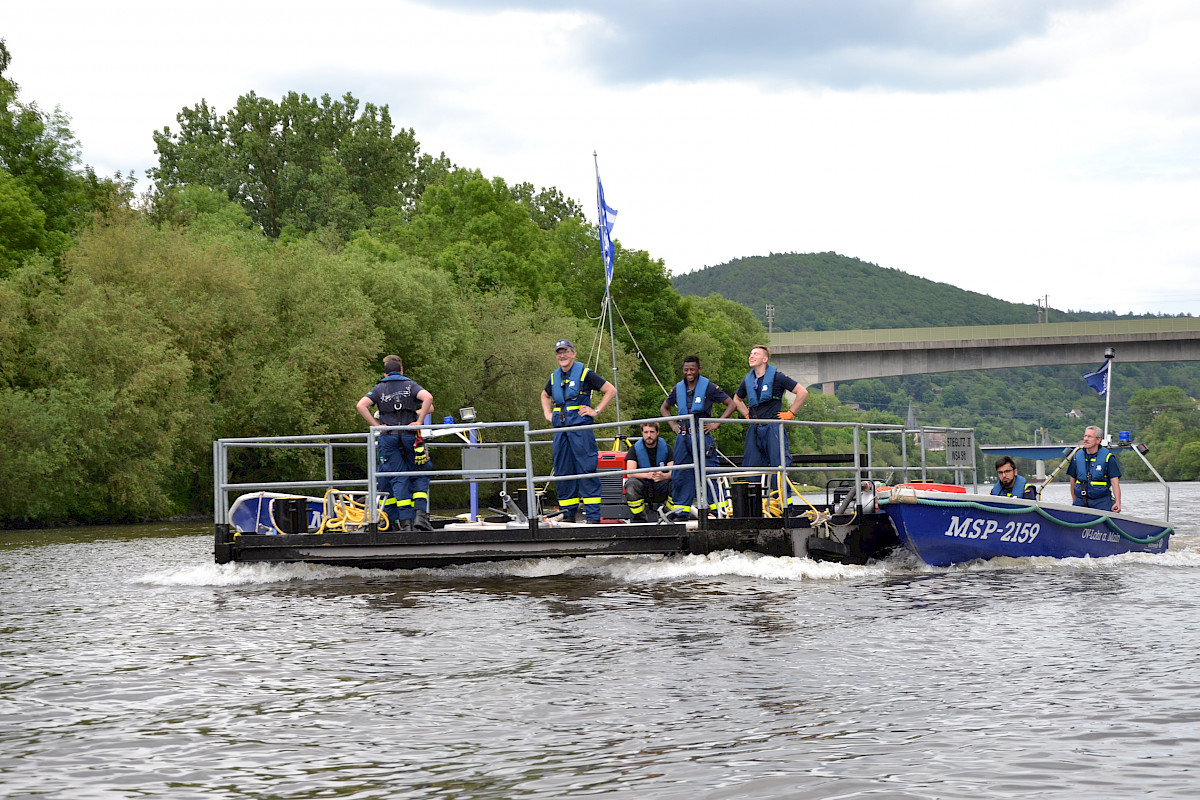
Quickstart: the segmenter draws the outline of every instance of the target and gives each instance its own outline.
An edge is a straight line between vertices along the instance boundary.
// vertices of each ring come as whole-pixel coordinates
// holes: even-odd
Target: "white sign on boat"
[[[967,432],[955,431],[946,435],[945,442],[946,462],[948,466],[972,466],[974,446],[973,431]]]

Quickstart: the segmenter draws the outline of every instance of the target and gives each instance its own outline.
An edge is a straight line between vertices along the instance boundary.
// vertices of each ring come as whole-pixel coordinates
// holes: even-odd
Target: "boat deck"
[[[483,523],[456,523],[432,530],[391,533],[376,531],[266,535],[218,530],[215,552],[217,562],[303,562],[385,569],[417,569],[483,561],[597,555],[645,555],[704,554],[721,550],[751,551],[769,555],[804,555],[812,532],[805,517],[790,518],[714,519],[685,523],[643,523],[530,525]]]

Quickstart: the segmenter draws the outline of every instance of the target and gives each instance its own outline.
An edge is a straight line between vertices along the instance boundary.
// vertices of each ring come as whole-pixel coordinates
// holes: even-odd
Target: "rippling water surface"
[[[1174,484],[1172,495],[1173,540],[1167,554],[1094,560],[1002,560],[937,570],[903,557],[863,568],[745,555],[560,559],[396,573],[321,567],[214,565],[209,525],[163,525],[0,533],[0,796],[7,798],[559,798],[595,795],[635,798],[1200,798],[1200,484]],[[1130,484],[1125,505],[1159,517],[1161,489]]]

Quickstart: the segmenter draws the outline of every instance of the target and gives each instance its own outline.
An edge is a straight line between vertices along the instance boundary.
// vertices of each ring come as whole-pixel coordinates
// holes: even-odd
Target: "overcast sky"
[[[222,0],[183,5],[135,0],[114,4],[44,0],[8,6],[0,18],[22,99],[69,113],[86,161],[102,173],[144,172],[156,162],[152,134],[202,98],[223,113],[248,91],[279,100],[285,92],[343,95],[388,106],[397,125],[414,128],[423,149],[509,181],[558,186],[595,216],[594,150],[622,246],[649,251],[675,275],[740,257],[780,252],[834,252],[1016,302],[1032,303],[1047,294],[1052,308],[1200,314],[1200,3],[1195,0],[666,0],[496,0],[271,3]]]

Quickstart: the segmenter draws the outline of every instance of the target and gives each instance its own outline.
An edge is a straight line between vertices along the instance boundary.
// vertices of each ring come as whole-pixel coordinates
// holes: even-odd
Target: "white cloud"
[[[151,133],[203,98],[222,112],[248,91],[277,98],[287,91],[340,94],[390,106],[395,124],[413,128],[426,151],[444,151],[457,163],[511,180],[557,186],[590,209],[594,204],[593,150],[598,151],[609,202],[619,210],[618,241],[664,259],[674,273],[766,252],[830,250],[1026,304],[1045,293],[1058,308],[1200,313],[1200,196],[1200,74],[1192,51],[1200,35],[1200,9],[1187,0],[1106,3],[924,2],[908,6],[911,46],[887,26],[823,20],[842,39],[824,50],[818,37],[800,42],[721,24],[720,15],[692,20],[693,39],[676,38],[611,80],[597,66],[597,41],[659,41],[671,18],[601,17],[591,5],[548,11],[529,1],[499,12],[462,2],[439,10],[410,2],[357,4],[337,12],[315,2],[269,7],[221,1],[182,11],[140,1],[121,8],[51,0],[17,9],[4,31],[23,98],[68,111],[88,162],[103,172],[133,168],[140,174],[154,163]],[[829,7],[829,3],[755,4],[764,14]],[[942,47],[938,37],[969,16],[980,22]],[[853,80],[832,73],[852,66],[862,74]]]

